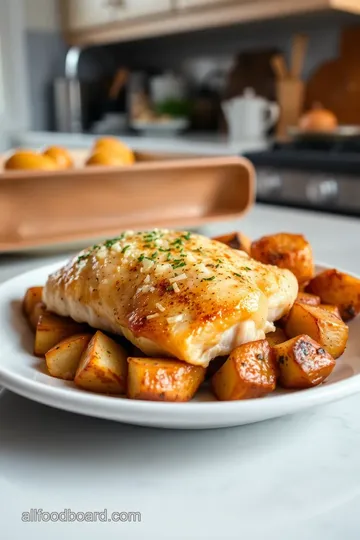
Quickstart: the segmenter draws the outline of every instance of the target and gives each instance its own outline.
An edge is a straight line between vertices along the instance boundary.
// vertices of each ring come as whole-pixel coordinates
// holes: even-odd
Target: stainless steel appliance
[[[259,202],[330,212],[339,214],[360,216],[360,138],[343,141],[297,142],[282,144],[275,144],[272,149],[262,152],[250,153],[246,156],[254,163],[257,173],[257,198]]]

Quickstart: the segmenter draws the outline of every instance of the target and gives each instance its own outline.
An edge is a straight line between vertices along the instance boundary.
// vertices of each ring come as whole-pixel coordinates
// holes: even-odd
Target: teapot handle
[[[266,108],[267,113],[268,111],[268,119],[267,117],[264,123],[264,130],[266,131],[272,127],[276,124],[279,118],[280,114],[280,106],[275,102],[268,102]]]

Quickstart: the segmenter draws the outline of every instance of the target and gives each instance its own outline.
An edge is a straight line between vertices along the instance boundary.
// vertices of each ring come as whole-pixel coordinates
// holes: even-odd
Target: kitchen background
[[[95,138],[105,134],[116,134],[134,149],[195,155],[246,154],[255,164],[258,175],[258,197],[260,201],[349,214],[360,215],[360,189],[355,181],[360,171],[360,101],[360,69],[356,51],[360,50],[360,3],[353,0],[316,0],[297,6],[287,0],[230,1],[218,0],[162,0],[155,3],[148,0],[103,0],[13,0],[23,19],[21,39],[25,53],[26,75],[17,71],[23,83],[16,86],[16,92],[27,94],[22,102],[27,120],[10,127],[7,147],[40,148],[51,143],[71,148],[90,148]],[[8,48],[11,40],[2,39],[2,52],[4,59],[16,53]],[[10,0],[0,0],[0,14],[10,4]],[[315,105],[314,111],[303,115]],[[292,68],[294,73],[283,72]]]

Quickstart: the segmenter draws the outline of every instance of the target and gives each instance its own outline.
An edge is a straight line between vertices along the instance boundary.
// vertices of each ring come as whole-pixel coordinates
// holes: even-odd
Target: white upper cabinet
[[[172,0],[109,0],[112,6],[114,16],[117,21],[126,20],[128,19],[145,17],[150,15],[168,12],[172,9]]]
[[[63,10],[63,17],[65,28],[72,31],[83,30],[111,22],[112,18],[112,11],[110,4],[107,0],[66,0],[62,8]]]
[[[212,6],[218,4],[224,4],[229,2],[229,0],[176,0],[176,7],[179,9],[184,9],[189,7],[193,7],[210,5]]]

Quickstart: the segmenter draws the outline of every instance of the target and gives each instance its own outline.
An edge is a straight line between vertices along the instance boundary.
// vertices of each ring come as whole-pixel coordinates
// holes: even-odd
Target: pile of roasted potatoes
[[[289,389],[301,389],[313,387],[321,383],[331,374],[337,359],[344,353],[347,344],[349,331],[346,323],[360,312],[360,280],[354,277],[334,269],[325,270],[316,276],[311,246],[302,235],[283,233],[263,237],[252,243],[242,232],[214,238],[232,248],[245,251],[256,260],[291,270],[299,281],[299,293],[297,299],[289,313],[277,323],[276,331],[268,334],[266,339],[244,344],[234,349],[228,358],[215,359],[207,369],[174,359],[144,357],[141,352],[118,336],[109,336],[88,326],[49,312],[42,302],[42,287],[32,287],[26,292],[23,302],[23,312],[35,334],[34,352],[36,356],[44,357],[49,374],[60,379],[72,381],[79,387],[86,390],[105,394],[124,395],[131,399],[159,401],[190,401],[204,380],[210,384],[214,394],[220,400],[239,400],[260,397],[274,391],[277,386]]]

